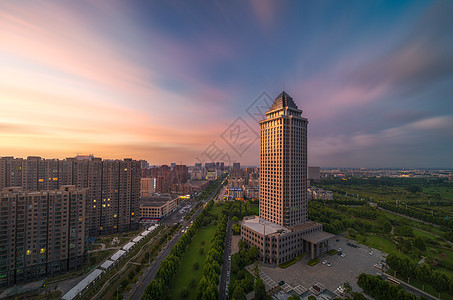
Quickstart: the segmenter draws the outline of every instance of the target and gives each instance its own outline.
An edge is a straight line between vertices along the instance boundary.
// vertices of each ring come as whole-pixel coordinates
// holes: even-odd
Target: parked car
[[[327,265],[329,267],[333,266],[332,265],[332,263],[328,262]]]
[[[323,260],[322,263],[325,264],[327,263],[327,260]]]
[[[346,256],[343,252],[341,255],[342,259],[343,258]]]
[[[279,284],[281,286],[285,284],[285,281],[280,281]]]
[[[338,248],[337,251],[340,252],[342,251],[342,248]]]

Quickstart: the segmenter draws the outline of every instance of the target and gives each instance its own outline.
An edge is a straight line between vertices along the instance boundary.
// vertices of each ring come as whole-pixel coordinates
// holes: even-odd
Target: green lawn
[[[442,236],[444,232],[438,228],[430,225],[427,225],[423,223],[400,216],[390,213],[381,211],[389,220],[395,220],[403,224],[406,224],[414,228],[418,228],[432,233],[439,236]]]
[[[441,198],[445,200],[453,200],[453,188],[447,187],[430,187],[428,188],[424,188],[423,191],[425,193],[436,194],[440,194]]]
[[[388,238],[377,236],[370,235],[362,236],[364,235],[359,235],[357,239],[359,242],[371,247],[382,251],[386,253],[390,253],[394,251],[395,251],[396,247],[394,243],[390,240]]]
[[[169,286],[169,299],[180,299],[181,292],[184,287],[189,288],[189,295],[186,299],[196,299],[196,291],[199,280],[201,279],[205,256],[210,246],[211,240],[213,237],[216,229],[216,225],[212,224],[207,227],[199,229],[193,238],[192,241],[188,247],[186,252],[181,261],[181,265],[174,278]],[[223,208],[223,207],[214,206],[210,212],[219,216]],[[195,287],[190,288],[190,282],[193,278],[195,281]],[[198,261],[199,266],[198,270],[194,270],[193,266]],[[200,255],[200,248],[204,248],[204,255]],[[203,241],[205,245],[202,245]]]
[[[426,238],[434,240],[438,239],[437,238],[437,237],[431,234],[415,229],[413,229],[414,235],[419,237]]]

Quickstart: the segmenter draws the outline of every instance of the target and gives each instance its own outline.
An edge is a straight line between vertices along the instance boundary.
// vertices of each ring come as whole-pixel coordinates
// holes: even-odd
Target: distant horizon
[[[100,158],[104,160],[118,160],[131,159],[139,161],[144,160],[148,163],[150,167],[156,166],[158,167],[164,165],[170,166],[172,162],[177,165],[181,165],[181,161],[174,160],[172,161],[161,163],[151,162],[145,159],[140,159],[129,156],[121,157],[102,157],[92,153],[88,154],[87,153],[81,154],[80,153],[71,156],[59,157],[54,156],[50,157],[39,155],[29,155],[18,157],[20,156],[8,155],[0,155],[0,157],[11,157],[21,159],[27,159],[27,157],[39,157],[43,159],[57,159],[61,160],[69,158],[74,158],[79,155],[83,156],[86,155],[92,155],[93,157]],[[334,166],[330,166],[308,165],[308,167],[318,167],[322,170],[333,169],[343,169],[358,170],[362,169],[373,170],[438,170],[453,171],[453,168],[437,167],[356,167]],[[239,162],[241,166],[241,168],[246,167],[252,167],[259,168],[259,164],[257,165],[250,165]],[[190,166],[194,166],[197,163],[189,164],[182,162],[182,165]],[[211,161],[205,163],[214,163],[218,162],[220,163],[223,161]],[[232,165],[224,164],[227,166],[232,167]],[[202,164],[204,168],[204,163],[202,163]]]

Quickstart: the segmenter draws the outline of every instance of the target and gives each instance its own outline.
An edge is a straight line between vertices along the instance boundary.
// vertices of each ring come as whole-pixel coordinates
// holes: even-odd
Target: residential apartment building
[[[87,190],[77,188],[73,186],[61,186],[59,190],[28,191],[17,187],[3,188],[0,195],[0,287],[5,287],[39,279],[51,275],[63,273],[81,268],[87,256],[86,233],[86,200]]]
[[[63,160],[53,159],[43,159],[39,157],[29,157],[25,159],[9,157],[0,158],[0,187],[20,187],[28,191],[54,190],[65,185],[74,185],[79,188],[87,188],[86,205],[86,224],[89,236],[94,236],[136,229],[139,223],[139,209],[141,162],[130,159],[118,160],[105,160],[89,155],[79,155],[75,157]]]

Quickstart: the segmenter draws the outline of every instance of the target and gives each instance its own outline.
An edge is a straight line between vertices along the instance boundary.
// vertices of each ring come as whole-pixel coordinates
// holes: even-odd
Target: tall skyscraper
[[[286,92],[282,92],[275,100],[270,109],[266,114],[266,119],[260,122],[261,133],[260,156],[260,217],[281,226],[290,226],[299,224],[307,220],[307,129],[308,120],[301,117],[302,111],[298,109],[293,100]]]
[[[260,198],[259,217],[249,217],[242,220],[241,238],[250,245],[257,247],[262,261],[271,264],[280,264],[305,252],[310,251],[312,258],[328,250],[328,241],[333,235],[322,231],[322,224],[308,221],[307,208],[307,128],[308,120],[302,117],[302,112],[286,92],[282,92],[275,100],[264,120],[260,121],[261,138],[260,151]]]

